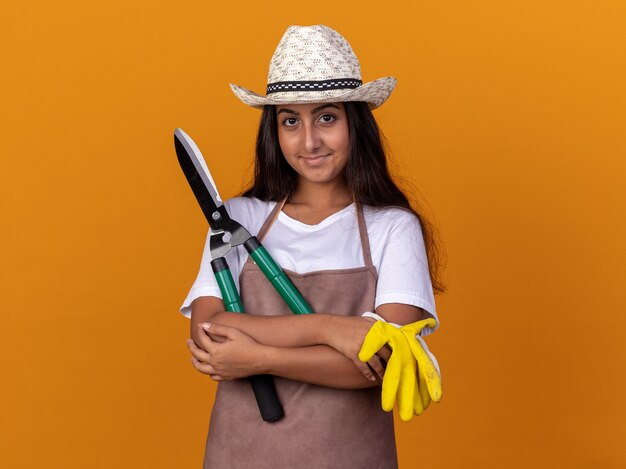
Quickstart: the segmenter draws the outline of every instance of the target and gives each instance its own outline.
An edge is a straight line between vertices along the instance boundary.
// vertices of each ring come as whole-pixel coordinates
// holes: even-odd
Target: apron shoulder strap
[[[372,267],[373,265],[369,240],[369,238],[363,212],[362,204],[358,203],[356,205],[357,217],[359,232],[360,236],[364,262],[366,267]]]
[[[257,235],[258,241],[262,242],[270,228],[278,216],[284,205],[286,201],[286,197],[284,200],[277,202],[262,226]]]

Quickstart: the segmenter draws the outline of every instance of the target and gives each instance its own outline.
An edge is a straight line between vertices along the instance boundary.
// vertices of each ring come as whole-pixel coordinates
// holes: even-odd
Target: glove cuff
[[[397,328],[399,328],[402,326],[395,323],[387,322],[384,318],[377,314],[373,312],[368,311],[363,313],[361,316],[364,317],[368,317],[373,318],[382,322],[387,323]]]

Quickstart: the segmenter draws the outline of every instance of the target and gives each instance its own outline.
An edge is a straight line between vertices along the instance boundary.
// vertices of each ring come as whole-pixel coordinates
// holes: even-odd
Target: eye
[[[331,114],[325,114],[320,117],[320,121],[323,123],[330,123],[336,120],[335,116]]]
[[[283,120],[283,125],[290,127],[294,126],[297,122],[297,119],[293,117],[289,117]]]

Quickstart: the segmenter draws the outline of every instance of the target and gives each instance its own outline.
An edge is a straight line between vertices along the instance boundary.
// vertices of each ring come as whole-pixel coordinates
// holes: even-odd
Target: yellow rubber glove
[[[363,342],[359,355],[359,359],[364,362],[368,361],[387,343],[392,350],[383,378],[382,389],[382,409],[388,412],[392,411],[397,397],[399,414],[403,421],[409,421],[413,417],[417,391],[416,386],[416,360],[406,334],[399,329],[388,323],[378,320],[370,329]]]
[[[420,389],[419,370],[416,377],[416,385],[414,394],[413,407],[413,411],[414,415],[421,415],[428,406],[430,401],[426,402],[422,395],[422,391]]]
[[[442,393],[441,378],[437,363],[423,340],[419,335],[421,331],[424,327],[434,327],[436,323],[434,318],[424,320],[409,324],[401,327],[400,330],[405,336],[413,354],[417,362],[418,372],[418,390],[422,399],[423,409],[427,408],[431,399],[438,403],[441,399]]]

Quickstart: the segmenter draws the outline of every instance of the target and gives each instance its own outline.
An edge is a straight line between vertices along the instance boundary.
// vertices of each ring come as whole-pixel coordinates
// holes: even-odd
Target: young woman
[[[360,66],[349,44],[339,33],[323,25],[305,27],[289,26],[271,60],[266,97],[231,84],[233,91],[244,103],[263,110],[257,140],[254,181],[243,195],[225,202],[229,214],[259,238],[317,313],[295,317],[242,247],[230,251],[227,257],[247,314],[226,312],[210,266],[211,258],[207,242],[199,274],[180,311],[191,318],[190,348],[194,367],[219,382],[205,453],[204,467],[252,468],[331,467],[394,468],[397,464],[392,414],[380,409],[380,385],[389,352],[383,349],[365,365],[356,356],[375,318],[404,325],[428,317],[437,318],[432,290],[443,291],[438,279],[436,248],[429,223],[415,211],[390,177],[377,125],[371,111],[385,101],[396,84],[392,76],[361,85]],[[248,380],[238,379],[257,374],[272,374],[286,417],[275,423],[262,422]],[[424,336],[435,328],[423,330]]]

